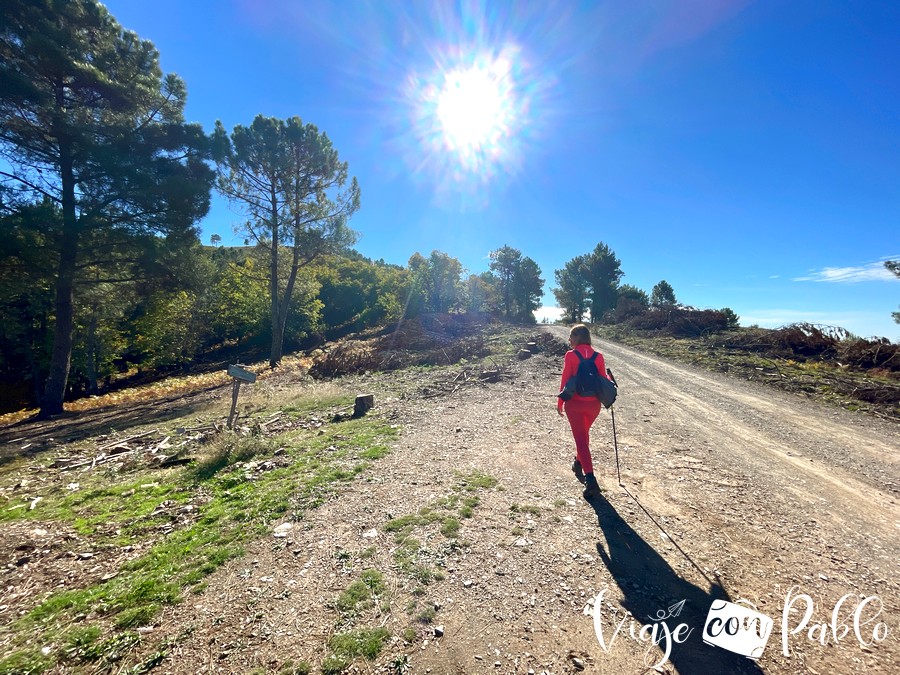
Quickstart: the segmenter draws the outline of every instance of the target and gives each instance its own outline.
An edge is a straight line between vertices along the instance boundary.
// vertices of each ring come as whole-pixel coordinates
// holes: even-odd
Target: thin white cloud
[[[793,281],[805,281],[839,283],[854,283],[868,281],[890,281],[899,279],[892,272],[885,268],[884,262],[893,258],[889,257],[878,261],[859,266],[837,267],[826,267],[821,270],[811,270],[810,275],[794,278]]]

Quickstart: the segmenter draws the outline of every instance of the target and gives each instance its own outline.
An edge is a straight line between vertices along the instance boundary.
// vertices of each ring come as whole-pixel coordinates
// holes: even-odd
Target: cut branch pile
[[[79,454],[56,458],[49,466],[63,472],[78,469],[91,469],[113,463],[129,464],[139,461],[151,466],[164,467],[179,465],[189,462],[193,458],[186,456],[188,449],[202,442],[207,436],[220,432],[219,426],[215,423],[199,427],[177,430],[179,438],[175,438],[156,429],[121,438],[113,438],[97,447],[94,454]],[[105,440],[110,437],[100,437]]]
[[[422,398],[432,398],[452,394],[465,387],[495,383],[505,379],[509,380],[515,377],[509,366],[495,365],[495,367],[486,369],[465,368],[452,376],[433,381],[422,388]]]
[[[318,356],[309,372],[312,377],[324,379],[369,371],[389,371],[417,365],[451,365],[465,359],[482,358],[491,352],[484,337],[489,325],[482,315],[443,314],[439,315],[427,315],[402,322],[397,326],[373,337],[350,336]]]

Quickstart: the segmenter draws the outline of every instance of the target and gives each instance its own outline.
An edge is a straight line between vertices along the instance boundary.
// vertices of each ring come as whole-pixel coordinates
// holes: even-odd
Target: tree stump
[[[355,418],[363,417],[368,411],[374,407],[374,395],[370,394],[358,395],[355,400],[353,416]]]

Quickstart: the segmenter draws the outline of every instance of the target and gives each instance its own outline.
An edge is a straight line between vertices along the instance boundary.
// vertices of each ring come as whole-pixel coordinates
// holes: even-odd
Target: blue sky
[[[603,241],[619,255],[626,282],[649,291],[661,278],[670,282],[679,301],[701,308],[732,307],[745,325],[777,326],[799,320],[838,325],[860,334],[900,339],[900,327],[890,316],[900,308],[900,282],[885,272],[882,263],[900,254],[900,2],[830,2],[826,0],[676,0],[592,2],[436,2],[248,0],[111,0],[105,3],[121,24],[158,46],[164,71],[180,74],[188,88],[187,118],[211,131],[217,118],[229,129],[262,114],[284,118],[296,115],[326,131],[360,183],[363,205],[350,224],[361,234],[357,249],[368,257],[404,265],[414,252],[446,251],[474,273],[487,270],[487,253],[508,244],[537,261],[546,282],[545,305],[553,305],[554,270]],[[217,232],[227,244],[244,240],[232,232],[241,219],[219,198],[201,225],[204,241]],[[490,82],[487,90],[452,109],[443,92],[466,91],[474,71]]]

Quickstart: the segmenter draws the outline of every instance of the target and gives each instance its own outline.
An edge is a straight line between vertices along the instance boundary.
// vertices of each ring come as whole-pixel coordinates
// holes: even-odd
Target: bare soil
[[[620,383],[614,414],[603,410],[592,432],[593,455],[603,497],[588,503],[570,469],[574,449],[567,422],[555,412],[565,328],[543,327],[558,338],[558,345],[512,365],[512,377],[457,387],[447,370],[379,373],[344,378],[341,386],[376,396],[374,413],[400,425],[402,433],[389,454],[286,532],[256,541],[245,557],[230,562],[210,577],[205,592],[163,611],[127,664],[154,664],[153,673],[289,673],[308,662],[316,673],[328,655],[329,638],[351,628],[386,627],[392,636],[376,659],[355,661],[349,673],[642,673],[653,667],[665,673],[894,673],[900,660],[900,505],[900,435],[896,424],[820,404],[758,384],[671,363],[606,341],[597,345]],[[702,641],[708,611],[715,600],[746,601],[773,621],[772,633],[758,662]],[[476,496],[480,500],[452,538],[440,531],[440,522],[414,525],[418,565],[434,574],[416,574],[400,562],[401,543],[386,524],[452,497]],[[337,597],[370,568],[382,573],[386,588],[382,596],[349,616],[335,607]],[[41,536],[30,532],[9,539],[4,555],[35,556],[51,565],[79,561],[76,540],[54,552],[37,539],[21,549],[12,543]],[[675,637],[652,644],[651,627],[660,635],[685,625]],[[473,485],[465,476],[493,476],[497,484]],[[108,574],[107,562],[94,561],[90,574]],[[596,621],[603,627],[604,647],[595,632]],[[810,608],[807,626],[792,634]],[[166,658],[152,658],[167,643]],[[54,433],[42,427],[39,442]]]

